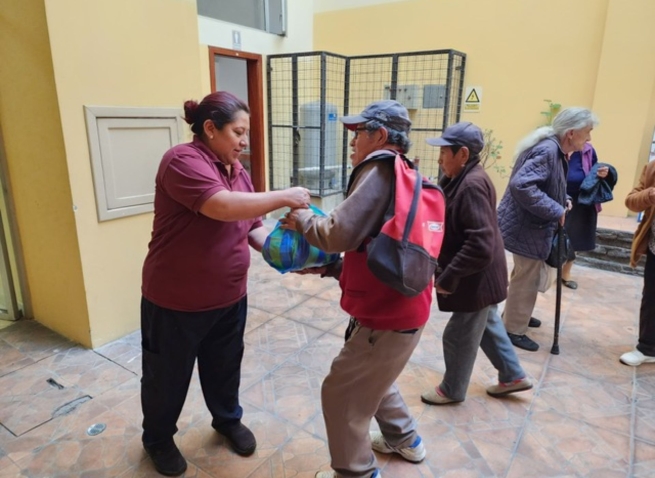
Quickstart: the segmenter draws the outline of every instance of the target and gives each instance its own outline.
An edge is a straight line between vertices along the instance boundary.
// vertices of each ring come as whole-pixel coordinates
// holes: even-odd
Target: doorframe
[[[21,318],[33,318],[33,313],[24,259],[24,254],[22,246],[11,185],[9,178],[9,169],[1,126],[0,128],[0,194],[4,195],[5,210],[7,214],[6,221],[9,230],[4,230],[0,210],[0,234],[4,233],[5,237],[11,240],[13,257],[16,268],[17,277],[13,277],[8,246],[5,240],[1,239],[0,252],[7,274],[5,279],[9,282],[3,285],[7,302],[7,316],[1,317],[10,320],[17,320]],[[17,304],[16,287],[20,288],[20,295],[22,304]]]
[[[255,191],[260,192],[266,191],[265,166],[264,110],[262,64],[262,56],[257,54],[209,46],[210,79],[212,92],[216,91],[215,57],[219,56],[244,59],[247,67],[247,78],[248,102],[250,110],[250,139],[251,161],[251,178]]]

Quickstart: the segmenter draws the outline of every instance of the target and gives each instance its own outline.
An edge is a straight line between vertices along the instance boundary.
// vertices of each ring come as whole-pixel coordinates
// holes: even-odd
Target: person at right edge
[[[591,140],[590,134],[594,126],[598,124],[597,117],[587,108],[573,107],[562,110],[554,119],[552,125],[539,128],[524,138],[517,147],[516,159],[508,185],[498,208],[499,225],[506,249],[513,254],[514,267],[510,279],[507,299],[503,316],[504,323],[511,341],[517,347],[532,352],[539,350],[539,345],[525,334],[529,325],[539,327],[540,321],[531,317],[536,301],[545,260],[549,254],[558,223],[564,225],[567,209],[571,208],[571,201],[567,198],[566,191],[568,166],[567,155],[576,151],[581,151],[586,143]]]
[[[521,366],[497,311],[497,304],[507,297],[507,267],[503,245],[496,217],[496,194],[492,182],[480,164],[480,153],[484,147],[483,133],[478,126],[468,122],[460,122],[446,128],[441,137],[427,139],[428,144],[440,147],[439,163],[443,176],[439,183],[446,197],[446,218],[444,240],[438,261],[435,285],[440,310],[453,312],[443,332],[443,350],[446,369],[441,383],[421,395],[421,400],[431,405],[444,405],[450,403],[462,402],[465,398],[479,346],[497,370],[499,383],[487,388],[488,395],[499,397],[530,389],[533,385]]]
[[[655,161],[651,161],[643,170],[639,183],[628,195],[625,201],[626,207],[635,212],[645,212],[634,236],[631,251],[630,265],[634,268],[642,255],[646,253],[646,262],[644,272],[644,281],[639,319],[639,335],[636,349],[621,355],[620,360],[624,364],[632,366],[638,366],[644,363],[655,363],[655,208]]]

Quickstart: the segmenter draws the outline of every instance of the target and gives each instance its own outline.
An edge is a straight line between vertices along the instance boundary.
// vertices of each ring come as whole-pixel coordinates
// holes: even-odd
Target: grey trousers
[[[322,407],[326,428],[332,468],[344,477],[369,478],[378,467],[371,446],[369,434],[371,418],[375,417],[388,444],[400,448],[410,446],[417,438],[416,425],[394,382],[403,370],[420,338],[423,328],[408,332],[375,330],[357,325],[337,357],[333,361],[331,369],[322,386]]]
[[[492,364],[498,371],[498,382],[510,382],[526,376],[497,311],[497,305],[493,305],[471,313],[457,312],[453,313],[447,324],[443,334],[443,346],[446,369],[442,382],[439,387],[447,397],[457,401],[464,401],[479,347],[481,348]]]
[[[513,254],[514,267],[512,271],[509,283],[508,295],[503,315],[503,319],[507,332],[518,335],[524,335],[528,328],[529,321],[535,306],[541,279],[541,272],[544,260],[533,259],[515,254]]]

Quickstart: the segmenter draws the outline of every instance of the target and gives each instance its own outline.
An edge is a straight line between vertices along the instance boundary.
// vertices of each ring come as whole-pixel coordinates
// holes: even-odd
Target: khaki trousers
[[[370,477],[377,468],[377,463],[371,447],[369,434],[371,419],[375,417],[388,444],[400,448],[410,446],[417,438],[416,425],[394,382],[403,370],[420,338],[423,328],[406,332],[374,330],[358,324],[332,364],[331,369],[322,386],[322,405],[333,469],[342,477]]]
[[[509,283],[508,294],[503,315],[503,322],[508,333],[519,335],[524,335],[528,328],[528,324],[534,308],[541,283],[543,279],[544,261],[513,254],[514,267],[511,274]]]

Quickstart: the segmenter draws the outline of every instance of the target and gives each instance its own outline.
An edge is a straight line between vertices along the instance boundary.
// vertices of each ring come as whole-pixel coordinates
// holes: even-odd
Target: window
[[[197,0],[198,14],[204,16],[261,30],[271,33],[282,35],[286,35],[286,0]]]

